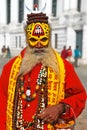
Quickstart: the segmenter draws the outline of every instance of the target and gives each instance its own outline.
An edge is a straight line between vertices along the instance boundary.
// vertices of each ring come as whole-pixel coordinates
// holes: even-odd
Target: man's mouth
[[[43,53],[44,53],[44,50],[42,49],[38,49],[34,51],[34,52],[38,54]]]

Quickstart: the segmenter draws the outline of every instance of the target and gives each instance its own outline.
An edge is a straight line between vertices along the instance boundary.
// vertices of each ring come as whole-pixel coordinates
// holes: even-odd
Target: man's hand
[[[38,114],[38,118],[42,119],[43,121],[47,123],[54,124],[58,121],[59,116],[65,111],[65,104],[59,103],[61,104],[53,105],[55,106],[50,106],[45,109],[45,111],[44,109],[42,113]]]

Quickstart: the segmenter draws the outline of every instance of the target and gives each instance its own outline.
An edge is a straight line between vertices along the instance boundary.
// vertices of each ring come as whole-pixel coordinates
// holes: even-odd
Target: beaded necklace
[[[36,85],[35,91],[32,95],[31,93],[30,86],[27,86],[27,89],[25,93],[24,90],[24,80],[22,75],[20,78],[20,82],[19,80],[20,84],[19,82],[20,87],[19,85],[20,91],[19,89],[22,99],[23,99],[28,102],[30,102],[36,98],[36,95],[39,89],[39,85]]]
[[[44,122],[37,118],[37,114],[41,113],[44,108],[45,110],[45,108],[47,104],[47,68],[42,66],[40,71],[38,75],[38,77],[36,83],[37,84],[35,90],[35,91],[32,95],[31,92],[30,87],[27,88],[26,93],[24,93],[24,88],[23,84],[24,86],[23,76],[20,76],[18,81],[19,91],[18,103],[17,112],[16,119],[17,117],[16,126],[18,128],[20,128],[20,130],[26,129],[26,130],[30,128],[33,130],[43,130],[44,128]],[[36,98],[36,94],[38,94],[38,104],[36,112],[36,114],[32,116],[32,121],[29,122],[24,120],[23,117],[23,112],[22,99],[26,101],[26,102],[30,102],[34,100]]]

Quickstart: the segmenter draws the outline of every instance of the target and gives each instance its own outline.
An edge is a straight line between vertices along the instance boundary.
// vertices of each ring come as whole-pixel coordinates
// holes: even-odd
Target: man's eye
[[[49,39],[45,37],[46,38],[43,38],[40,40],[44,42]]]
[[[37,40],[34,38],[30,38],[31,43],[32,42],[36,42]]]

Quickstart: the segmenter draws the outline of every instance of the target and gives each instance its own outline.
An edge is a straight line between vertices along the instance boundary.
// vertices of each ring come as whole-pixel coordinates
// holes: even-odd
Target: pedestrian
[[[61,57],[65,59],[66,59],[68,55],[67,52],[66,46],[64,46],[61,52]]]
[[[5,58],[7,54],[6,46],[4,44],[1,50],[2,54],[2,58],[3,56]]]
[[[11,52],[9,46],[7,48],[7,57],[10,58],[11,58]]]
[[[75,63],[75,67],[78,67],[79,65],[79,58],[81,58],[81,52],[78,45],[77,45],[74,51],[74,55]]]
[[[68,54],[67,58],[69,62],[72,62],[72,49],[70,45],[67,50],[67,56]]]
[[[3,130],[59,130],[73,130],[74,124],[75,124],[75,120],[81,113],[84,110],[86,98],[86,93],[84,87],[78,77],[74,69],[72,64],[71,64],[60,56],[60,54],[53,49],[51,43],[51,28],[49,23],[48,22],[48,18],[45,13],[40,12],[42,13],[32,13],[27,15],[27,22],[25,28],[26,42],[26,46],[19,55],[13,58],[7,63],[4,65],[1,76],[0,95],[0,129]]]

